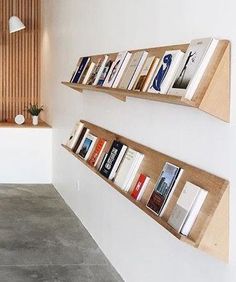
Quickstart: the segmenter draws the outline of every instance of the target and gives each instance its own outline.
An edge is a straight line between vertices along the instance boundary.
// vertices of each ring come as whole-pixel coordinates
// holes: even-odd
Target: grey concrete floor
[[[44,282],[48,281],[59,282],[104,282],[123,281],[101,251],[93,239],[56,191],[52,185],[6,185],[0,184],[0,282],[32,282],[37,281]]]

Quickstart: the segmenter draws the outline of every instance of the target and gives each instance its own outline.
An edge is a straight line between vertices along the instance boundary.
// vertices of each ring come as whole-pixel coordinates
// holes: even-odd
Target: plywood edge
[[[230,44],[228,44],[223,56],[212,79],[206,92],[198,108],[226,122],[230,122]]]
[[[198,247],[201,250],[227,263],[229,259],[229,186],[225,191],[219,204],[210,222],[200,243]]]

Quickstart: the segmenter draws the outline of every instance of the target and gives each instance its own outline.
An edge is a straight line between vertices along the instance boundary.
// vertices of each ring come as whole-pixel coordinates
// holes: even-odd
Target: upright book
[[[136,81],[133,87],[133,91],[134,90],[142,91],[143,87],[149,71],[155,58],[155,56],[149,56],[146,60],[140,73],[138,76]]]
[[[103,84],[104,87],[117,87],[120,80],[131,56],[131,53],[130,53],[126,51],[118,53],[118,54],[110,69],[108,74]]]
[[[141,198],[150,180],[150,177],[147,176],[143,174],[140,174],[140,175],[136,184],[133,190],[132,189],[131,197],[134,198],[134,199],[139,201]]]
[[[89,129],[85,127],[83,128],[86,130],[83,130],[79,138],[78,143],[75,149],[74,150],[75,153],[78,154],[79,154],[83,144],[84,144],[84,142],[86,138],[90,132],[90,129]]]
[[[183,96],[187,99],[191,100],[207,67],[214,52],[218,44],[218,40],[211,38],[206,38],[204,39],[200,39],[192,40],[186,52],[182,62],[177,72],[173,83],[168,92],[169,94]]]
[[[172,211],[172,212],[168,221],[169,224],[175,229],[179,232],[183,233],[184,235],[188,235],[194,223],[202,205],[206,197],[208,192],[200,187],[189,182],[186,182],[186,183],[177,202],[177,203]]]
[[[149,87],[148,92],[155,93],[166,94],[172,82],[180,64],[183,58],[184,54],[182,51],[178,50],[174,50],[172,51],[166,51],[160,62]]]
[[[79,82],[81,77],[87,66],[90,60],[90,58],[88,57],[82,57],[84,58],[80,58],[78,65],[79,66],[76,72],[76,73],[73,78],[72,83],[77,83]]]
[[[91,74],[87,83],[89,85],[96,85],[99,79],[104,68],[107,61],[108,57],[106,54],[105,56],[101,57],[98,61],[92,73]]]
[[[90,165],[95,167],[96,166],[103,151],[107,143],[106,139],[100,138],[97,143],[94,150],[91,155],[91,156],[88,162]]]
[[[76,145],[76,144],[81,133],[83,129],[84,125],[82,122],[77,122],[70,135],[69,139],[66,144],[72,151]]]
[[[108,74],[113,62],[112,60],[108,60],[107,63],[106,63],[101,75],[98,81],[97,85],[102,86],[103,86],[105,80]]]
[[[141,163],[144,157],[144,155],[131,148],[128,148],[126,152],[122,162],[120,166],[114,181],[114,183],[118,186],[123,190],[127,191],[129,190],[132,183]]]
[[[97,139],[97,137],[91,134],[87,134],[86,138],[85,139],[79,152],[79,155],[86,160],[88,159],[93,148]]]
[[[145,92],[147,91],[150,85],[152,79],[158,66],[160,59],[156,57],[153,62],[151,66],[145,79],[144,83],[142,87],[142,91]]]
[[[91,63],[88,65],[87,71],[85,71],[81,77],[81,80],[80,80],[82,84],[87,84],[96,66],[97,65],[93,62],[89,62]]]
[[[156,214],[161,216],[163,213],[166,207],[168,202],[168,198],[170,199],[171,196],[174,191],[174,184],[176,184],[178,180],[177,178],[180,177],[181,170],[179,167],[167,162],[166,162],[161,173],[149,200],[147,204],[147,207],[152,210]]]
[[[139,51],[134,53],[133,53],[126,68],[124,73],[118,86],[119,88],[131,90],[134,85],[135,82],[148,55],[148,52],[144,51]]]
[[[113,141],[112,145],[104,162],[101,168],[100,173],[107,178],[112,179],[113,179],[119,166],[126,151],[127,147],[127,146],[118,141]]]

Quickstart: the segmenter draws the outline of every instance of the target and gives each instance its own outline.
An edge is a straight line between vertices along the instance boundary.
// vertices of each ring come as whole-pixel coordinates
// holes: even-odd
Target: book
[[[72,83],[72,82],[74,78],[76,73],[77,73],[79,66],[77,65],[75,70],[73,72],[71,78],[69,82]]]
[[[87,64],[89,63],[90,59],[89,57],[83,57],[81,58],[80,59],[78,65],[79,66],[75,75],[74,76],[73,81],[72,79],[72,83],[78,83],[80,79],[81,76],[86,68]]]
[[[97,143],[93,152],[92,153],[92,154],[88,162],[91,166],[96,166],[101,155],[103,151],[104,150],[107,143],[106,139],[100,138]]]
[[[106,55],[100,58],[99,59],[96,65],[91,74],[87,83],[89,85],[96,85],[98,81],[101,74],[101,72],[105,66],[106,60],[107,62],[108,56]]]
[[[193,206],[188,214],[183,226],[181,230],[181,233],[186,236],[188,236],[194,224],[201,209],[202,205],[203,205],[208,193],[209,192],[199,187],[200,189],[199,193],[195,201]]]
[[[106,178],[113,179],[125,153],[127,148],[127,146],[118,141],[113,141],[112,145],[110,149],[103,165],[100,171],[102,175],[106,177]]]
[[[89,133],[86,137],[79,152],[79,155],[86,160],[87,160],[94,146],[97,139],[97,137]]]
[[[144,155],[138,152],[131,148],[128,148],[122,161],[120,165],[119,169],[115,178],[114,183],[118,186],[123,190],[127,191],[129,190],[135,176],[144,157]]]
[[[206,38],[200,39],[192,40],[186,52],[182,62],[177,72],[172,85],[170,88],[168,93],[172,95],[176,95],[183,96],[187,99],[191,100],[207,67],[210,60],[215,50],[219,40],[212,38]]]
[[[150,177],[147,176],[143,174],[140,174],[140,175],[136,184],[133,190],[132,189],[131,197],[134,198],[134,199],[139,201],[141,198],[150,180]]]
[[[134,53],[133,53],[129,61],[122,77],[118,86],[118,88],[126,89],[130,90],[133,86],[142,67],[148,55],[148,52],[144,51],[139,51]]]
[[[157,182],[149,200],[147,204],[147,207],[151,210],[158,215],[162,215],[164,211],[163,210],[166,206],[168,197],[172,197],[171,196],[174,190],[174,184],[176,184],[178,180],[177,178],[179,177],[181,170],[179,167],[167,162],[166,162],[164,166]]]
[[[101,163],[99,164],[98,165],[98,171],[100,172],[103,166],[108,155],[109,154],[105,152],[101,159]]]
[[[134,90],[142,91],[143,87],[149,71],[153,62],[155,58],[155,56],[149,56],[146,60],[141,71],[138,76],[136,81],[133,87],[133,91]]]
[[[78,139],[78,143],[76,147],[77,147],[75,151],[75,148],[74,151],[76,154],[80,154],[79,153],[85,140],[87,136],[90,132],[90,129],[89,129],[85,127],[84,126],[85,130],[83,132],[82,130],[81,136],[82,134],[84,135],[79,137],[80,141]]]
[[[142,89],[143,92],[146,92],[148,89],[152,79],[157,68],[160,60],[159,58],[155,58],[149,70],[144,83]]]
[[[114,62],[113,62],[108,74],[103,84],[104,87],[117,87],[118,84],[128,62],[132,54],[126,51],[124,51],[119,53],[118,54]]]
[[[103,74],[103,70],[105,69],[106,65],[107,62],[109,57],[106,55],[101,59],[100,64],[101,65],[97,67],[99,68],[95,79],[93,83],[93,85],[97,85],[99,80],[100,80],[101,75]]]
[[[189,182],[186,182],[186,183],[176,205],[173,210],[168,221],[169,224],[175,229],[179,232],[180,232],[184,235],[188,235],[195,221],[205,199],[208,193],[207,191],[201,188],[200,187]]]
[[[87,131],[87,128],[84,126],[79,136],[75,145],[72,150],[75,154],[83,138]]]
[[[72,151],[76,145],[76,144],[81,133],[83,129],[84,125],[84,123],[80,122],[78,122],[73,129],[67,142],[66,144],[67,148],[68,146]]]
[[[166,94],[172,82],[180,64],[183,58],[184,54],[182,51],[178,50],[174,50],[172,51],[165,51],[164,55],[160,61],[157,69],[154,74],[154,76],[149,87],[148,92],[155,93]]]
[[[97,65],[93,62],[92,61],[89,65],[88,70],[85,72],[84,73],[85,75],[81,77],[81,83],[83,84],[87,84],[89,79],[91,75],[94,70],[94,69],[96,66]]]
[[[105,80],[110,69],[113,62],[112,60],[109,60],[106,64],[104,69],[103,70],[101,75],[98,81],[97,85],[102,86],[103,86],[103,84]]]

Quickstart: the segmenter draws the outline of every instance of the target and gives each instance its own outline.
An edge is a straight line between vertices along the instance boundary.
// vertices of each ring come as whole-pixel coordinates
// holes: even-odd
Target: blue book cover
[[[109,71],[112,64],[112,62],[110,59],[106,64],[104,69],[98,82],[97,85],[102,86],[104,82]]]
[[[81,77],[81,76],[87,65],[90,59],[89,57],[83,57],[82,59],[79,67],[76,74],[73,79],[72,83],[77,83]]]

